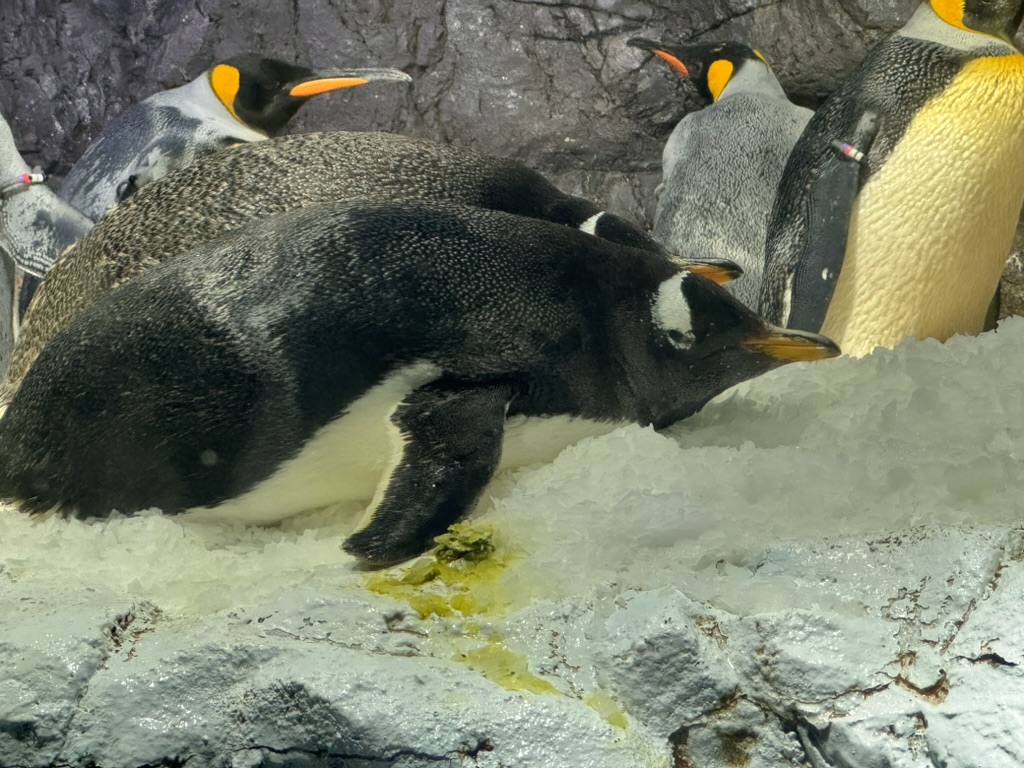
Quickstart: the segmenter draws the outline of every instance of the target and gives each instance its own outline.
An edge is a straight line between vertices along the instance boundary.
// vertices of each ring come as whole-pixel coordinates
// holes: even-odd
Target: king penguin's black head
[[[944,21],[953,26],[995,36],[1011,43],[1024,15],[1024,3],[1020,0],[931,0],[932,10]]]
[[[354,86],[362,85],[374,80],[390,80],[410,82],[411,78],[398,70],[382,69],[325,70],[319,71],[246,52],[213,65],[209,72],[210,85],[217,97],[229,112],[242,123],[269,136],[277,135],[308,99],[316,95]]]
[[[717,101],[733,76],[748,62],[767,67],[767,62],[761,54],[746,44],[733,41],[706,44],[688,45],[664,44],[644,38],[631,38],[626,44],[650,51],[665,61],[680,74],[695,84],[703,97],[708,100]]]

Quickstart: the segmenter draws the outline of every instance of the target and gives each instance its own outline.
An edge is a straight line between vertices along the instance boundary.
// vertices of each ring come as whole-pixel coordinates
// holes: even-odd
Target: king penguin
[[[411,77],[396,69],[314,70],[247,52],[220,62],[189,83],[153,95],[115,117],[92,142],[66,176],[59,195],[94,222],[133,191],[175,169],[186,166],[204,152],[245,142],[259,141],[278,134],[304,103],[315,95],[377,81],[411,82]]]
[[[0,377],[6,369],[17,332],[20,315],[15,300],[16,269],[36,275],[43,274],[66,247],[81,237],[92,227],[92,223],[43,184],[43,174],[32,171],[17,150],[13,134],[7,122],[0,115]]]
[[[732,260],[742,268],[744,276],[727,287],[747,305],[757,308],[764,261],[764,245],[771,206],[789,154],[813,112],[791,102],[763,56],[747,45],[736,42],[689,45],[665,44],[642,38],[632,38],[627,44],[653,52],[694,85],[710,105],[683,117],[672,132],[664,148],[662,173],[652,235],[676,254],[697,258],[716,256]]]
[[[787,362],[832,357],[839,350],[822,336],[772,327],[721,288],[658,254],[617,244],[556,223],[456,204],[359,200],[315,205],[273,216],[162,263],[109,292],[77,316],[42,352],[0,424],[0,497],[14,499],[27,511],[106,517],[113,508],[127,514],[150,508],[265,524],[302,512],[354,501],[369,503],[365,527],[348,538],[344,549],[369,564],[389,564],[429,549],[432,539],[469,512],[498,468],[552,459],[566,444],[631,423],[664,427],[693,413],[725,388]]]
[[[907,338],[947,338],[958,333],[981,333],[986,312],[1009,253],[1024,196],[1024,57],[1011,41],[1024,13],[1021,0],[933,0],[922,4],[903,28],[876,46],[811,119],[789,158],[774,204],[766,248],[766,272],[759,309],[774,322],[824,333],[837,340],[847,354],[861,357],[877,346],[892,347]],[[837,158],[837,147],[854,160],[857,172],[849,175],[853,187],[843,231],[823,238],[810,211],[828,209],[834,201],[815,198],[815,184]]]
[[[0,396],[0,404],[7,402],[36,356],[50,338],[78,312],[109,289],[158,262],[215,237],[250,224],[258,218],[318,202],[359,198],[381,198],[399,200],[446,200],[553,221],[597,237],[667,255],[665,249],[638,226],[588,200],[564,194],[539,173],[515,161],[481,155],[432,142],[384,133],[335,132],[285,136],[210,154],[140,190],[105,217],[50,270],[27,313]],[[733,263],[719,259],[691,266],[723,282],[740,273]],[[282,281],[282,291],[292,290]]]

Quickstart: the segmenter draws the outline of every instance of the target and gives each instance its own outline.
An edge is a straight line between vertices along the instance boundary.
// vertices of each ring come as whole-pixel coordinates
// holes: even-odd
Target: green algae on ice
[[[432,554],[419,558],[411,564],[372,574],[366,578],[366,587],[372,592],[393,597],[407,603],[424,619],[433,614],[441,617],[498,614],[507,609],[512,601],[498,578],[517,557],[495,544],[493,526],[473,526],[467,523],[457,523],[436,540],[438,547]]]

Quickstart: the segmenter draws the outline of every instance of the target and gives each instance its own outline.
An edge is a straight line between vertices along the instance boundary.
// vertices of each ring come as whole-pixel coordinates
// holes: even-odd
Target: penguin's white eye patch
[[[680,349],[689,349],[694,342],[690,307],[682,291],[683,281],[689,276],[684,271],[661,283],[653,302],[652,317],[654,324],[665,333],[668,340],[672,345]]]
[[[598,222],[605,213],[603,210],[590,217],[585,221],[579,225],[579,229],[584,232],[592,235],[596,235],[596,230]]]

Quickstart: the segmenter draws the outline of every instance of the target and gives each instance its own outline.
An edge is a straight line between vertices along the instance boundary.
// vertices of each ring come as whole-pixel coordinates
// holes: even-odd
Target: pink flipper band
[[[849,144],[841,143],[838,148],[845,156],[854,160],[859,163],[863,161],[864,157],[863,153],[855,147]]]
[[[23,187],[44,182],[46,178],[45,174],[41,173],[32,172],[30,173],[24,173],[19,175],[9,182],[0,185],[0,198]]]

